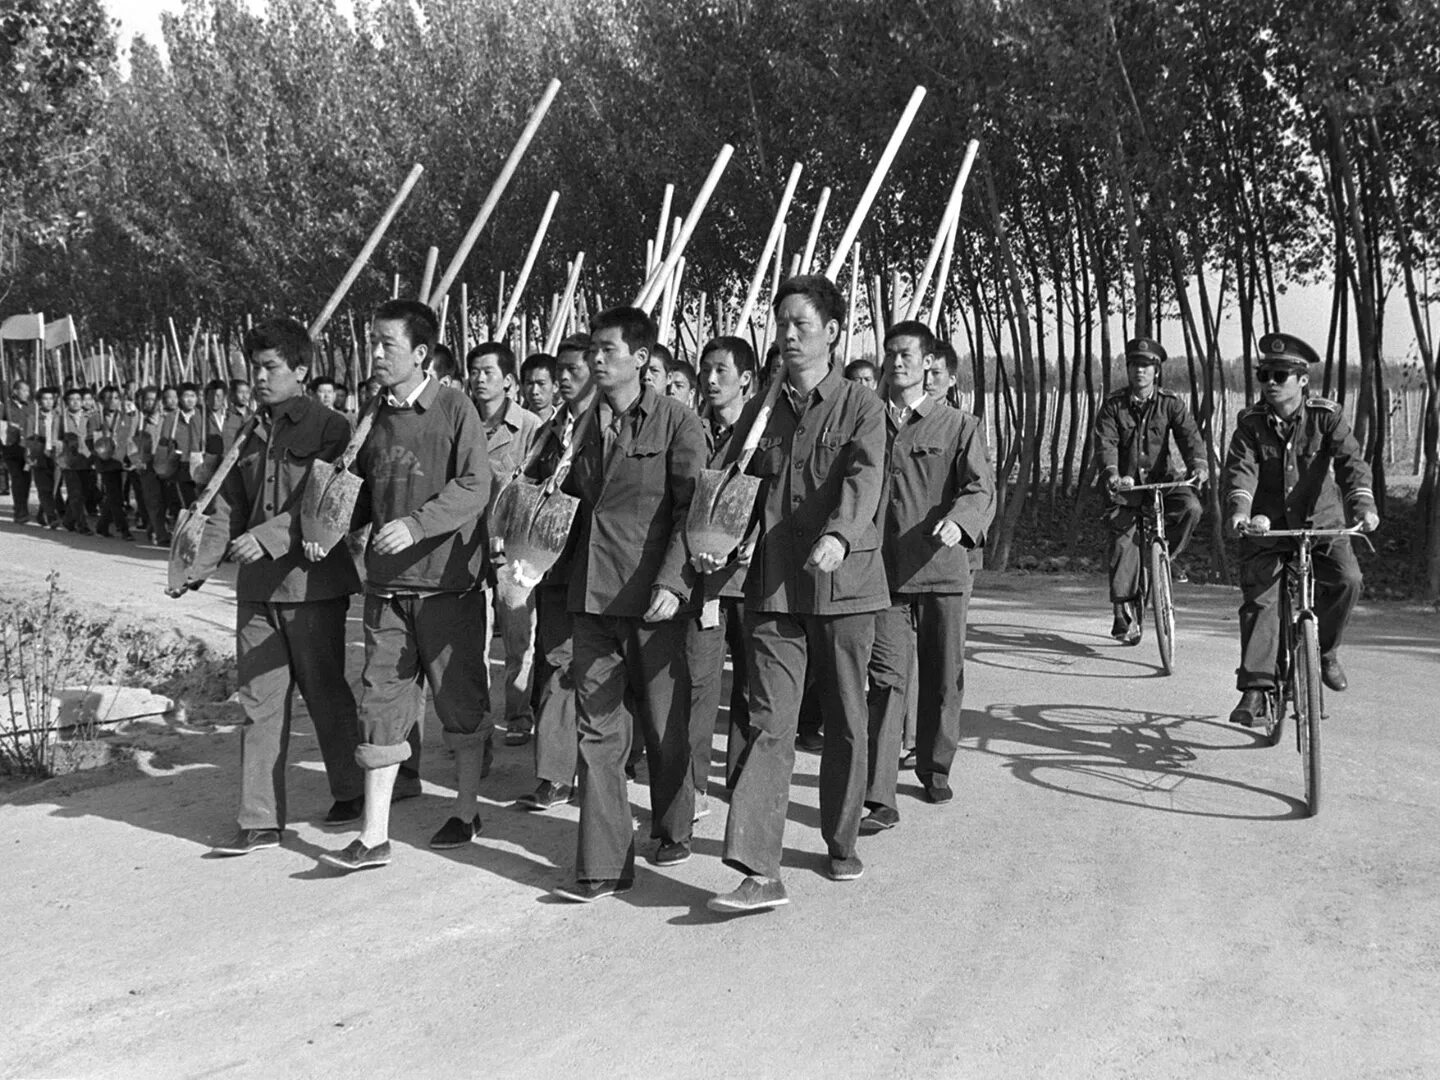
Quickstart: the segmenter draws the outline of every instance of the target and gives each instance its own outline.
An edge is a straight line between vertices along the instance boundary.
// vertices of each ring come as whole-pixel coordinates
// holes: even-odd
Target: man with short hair
[[[634,833],[625,773],[635,727],[625,703],[627,688],[643,735],[650,776],[651,835],[659,841],[652,860],[661,867],[689,859],[695,798],[689,779],[688,719],[690,696],[683,620],[690,614],[696,575],[688,563],[685,526],[696,477],[704,459],[704,437],[697,415],[642,383],[642,373],[656,344],[657,328],[649,315],[635,308],[613,308],[591,321],[590,366],[600,394],[577,430],[573,463],[561,489],[580,499],[577,548],[568,592],[574,630],[572,667],[580,732],[580,831],[574,884],[556,889],[559,897],[584,903],[630,889],[634,876]]]
[[[13,504],[13,519],[16,524],[26,524],[29,519],[29,496],[31,484],[31,475],[26,458],[24,435],[27,416],[35,410],[29,383],[21,377],[12,383],[8,400],[0,403],[0,453],[9,481]]]
[[[311,380],[310,389],[317,402],[326,408],[334,410],[335,406],[336,388],[334,380],[327,376],[321,375]]]
[[[534,353],[521,364],[522,404],[543,423],[549,421],[556,412],[557,404],[557,359],[545,353]]]
[[[539,425],[538,418],[516,404],[512,397],[516,387],[514,354],[501,342],[486,342],[472,348],[466,359],[471,378],[471,392],[484,426],[495,494],[518,474],[529,456]],[[532,687],[532,655],[535,633],[534,591],[526,592],[520,603],[512,590],[496,593],[494,613],[502,644],[505,675],[506,745],[519,746],[529,742],[534,725],[531,697]],[[503,554],[502,538],[491,536],[492,554]]]
[[[195,471],[201,468],[204,462],[205,440],[204,418],[199,409],[199,389],[194,382],[183,382],[175,390],[175,410],[166,417],[156,454],[155,469],[161,480],[168,508],[176,511],[191,506],[196,496]]]
[[[164,484],[155,467],[156,454],[167,419],[160,405],[161,395],[157,387],[149,386],[140,391],[136,426],[132,437],[135,447],[132,462],[144,513],[144,530],[148,535],[150,542],[162,547],[168,547],[171,541],[167,523]]]
[[[22,433],[27,462],[39,504],[38,523],[53,530],[60,527],[61,519],[57,498],[59,473],[57,467],[57,457],[61,446],[60,431],[60,417],[56,408],[59,392],[56,386],[42,386],[37,390],[34,410],[26,415]]]
[[[258,323],[244,337],[244,351],[261,405],[254,427],[239,428],[244,440],[236,465],[225,478],[208,526],[227,542],[229,555],[237,564],[236,658],[238,697],[247,719],[242,730],[240,804],[235,837],[214,849],[221,855],[241,855],[280,844],[287,824],[286,762],[290,732],[292,691],[298,689],[312,718],[333,801],[325,825],[343,825],[359,819],[363,809],[364,775],[355,756],[360,737],[356,703],[345,673],[345,624],[351,596],[361,590],[355,564],[342,543],[317,562],[302,553],[300,508],[311,463],[336,460],[346,446],[350,431],[344,419],[305,394],[305,381],[315,353],[307,329],[292,318],[275,318]]]
[[[249,418],[256,410],[252,386],[249,381],[239,378],[232,378],[229,383],[229,394],[230,406],[243,420]]]
[[[724,862],[746,876],[735,891],[710,899],[711,910],[734,912],[761,910],[789,902],[779,873],[794,759],[796,722],[808,667],[813,665],[826,719],[819,777],[820,823],[833,881],[860,878],[864,868],[855,851],[867,777],[866,677],[875,631],[875,614],[890,604],[877,524],[885,449],[884,407],[874,393],[844,379],[832,356],[845,316],[845,297],[822,275],[800,275],[782,283],[773,302],[785,380],[747,471],[764,479],[758,512],[762,532],[749,561],[744,594],[752,745],[732,797],[725,835]],[[753,400],[743,411],[726,456],[735,460],[761,405]],[[711,573],[725,561],[697,555],[697,567]]]
[[[733,669],[728,711],[726,789],[733,789],[742,766],[750,735],[742,600],[746,567],[735,560],[702,577],[701,613],[687,621],[687,661],[691,675],[691,777],[696,791],[697,813],[704,811],[713,738],[721,695],[724,660],[728,649]],[[737,336],[720,336],[706,344],[700,356],[701,390],[711,409],[703,420],[707,440],[708,468],[722,470],[738,422],[755,379],[755,355],[749,343]]]
[[[953,347],[948,342],[935,338],[935,352],[928,363],[924,383],[925,392],[934,400],[946,403],[958,408],[958,357]]]
[[[445,344],[436,342],[427,357],[426,371],[443,386],[461,387],[461,378],[458,364],[453,351]]]
[[[373,529],[365,566],[365,663],[360,711],[362,737],[355,756],[366,772],[362,834],[342,851],[324,854],[322,860],[345,871],[374,867],[390,862],[389,811],[399,764],[411,755],[407,737],[420,709],[423,684],[428,686],[457,770],[454,812],[429,841],[433,848],[452,848],[469,844],[481,829],[478,802],[483,746],[490,732],[486,644],[476,630],[484,624],[486,562],[484,513],[490,499],[491,479],[481,420],[464,394],[427,376],[423,365],[440,329],[432,309],[416,301],[391,299],[376,309],[369,333],[373,370],[387,391],[355,466],[364,482],[356,507],[353,528],[368,521]],[[318,562],[319,548],[307,541],[305,554]]]
[[[60,447],[57,460],[62,474],[64,489],[64,523],[67,530],[84,535],[91,534],[87,511],[93,479],[92,452],[90,440],[89,417],[84,410],[84,394],[81,389],[73,386],[65,390],[64,399],[65,410],[60,414]]]
[[[1208,477],[1206,449],[1187,405],[1179,395],[1159,387],[1161,368],[1168,355],[1158,341],[1140,336],[1126,343],[1127,386],[1111,394],[1103,403],[1095,423],[1096,453],[1102,487],[1111,503],[1102,516],[1110,532],[1109,561],[1110,597],[1114,610],[1111,636],[1125,645],[1136,645],[1142,638],[1140,582],[1142,557],[1139,519],[1144,495],[1128,493],[1134,485],[1177,480],[1170,467],[1170,440],[1176,441],[1196,488]],[[1194,487],[1183,487],[1164,493],[1165,526],[1173,560],[1184,552],[1201,516],[1201,506]]]
[[[579,531],[572,529],[565,548],[534,590],[536,617],[536,646],[533,666],[536,790],[517,799],[517,806],[528,811],[548,811],[573,799],[578,750],[574,684],[571,668],[573,652],[573,618],[568,609],[569,580]],[[557,348],[557,392],[560,402],[554,416],[537,431],[533,456],[525,471],[526,479],[540,483],[552,477],[565,451],[573,441],[576,425],[587,413],[596,392],[587,357],[590,341],[587,333],[566,338]]]
[[[664,391],[665,395],[679,402],[688,409],[695,409],[698,380],[695,369],[686,360],[676,358],[668,366]]]
[[[871,361],[864,359],[856,359],[845,366],[844,373],[846,379],[860,384],[873,391],[878,390],[878,382],[875,365]]]
[[[979,420],[927,395],[923,381],[935,355],[936,339],[924,322],[903,321],[890,326],[885,336],[887,456],[881,504],[882,550],[891,593],[890,606],[877,614],[874,646],[869,667],[869,785],[861,834],[882,832],[898,824],[897,773],[907,701],[907,688],[917,652],[925,661],[919,665],[916,734],[916,774],[930,803],[946,803],[952,796],[949,775],[959,740],[963,697],[966,620],[971,583],[969,551],[980,544],[994,514],[994,480]]]
[[[1257,373],[1263,400],[1239,413],[1225,464],[1224,478],[1231,531],[1242,537],[1240,579],[1243,598],[1239,611],[1241,662],[1236,675],[1241,697],[1229,721],[1248,727],[1267,715],[1267,691],[1275,687],[1279,633],[1278,602],[1285,556],[1293,549],[1293,540],[1265,540],[1268,529],[1334,529],[1356,524],[1369,533],[1379,526],[1369,467],[1338,403],[1307,393],[1309,367],[1320,362],[1317,352],[1303,340],[1285,332],[1262,337]],[[1318,541],[1312,550],[1322,680],[1331,691],[1344,691],[1349,683],[1338,655],[1346,624],[1359,598],[1363,579],[1348,536]]]
[[[111,526],[115,527],[121,539],[128,541],[134,540],[130,530],[125,496],[127,481],[135,452],[134,435],[139,419],[138,413],[128,414],[120,408],[120,395],[117,387],[110,385],[101,389],[100,408],[90,421],[90,437],[95,453],[94,468],[100,487],[100,512],[96,526],[97,535],[109,538]]]

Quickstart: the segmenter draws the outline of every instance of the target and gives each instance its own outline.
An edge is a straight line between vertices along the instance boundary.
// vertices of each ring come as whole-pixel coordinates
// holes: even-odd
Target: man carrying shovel
[[[845,318],[845,298],[827,277],[806,274],[786,281],[775,294],[774,309],[784,371],[775,395],[746,405],[731,445],[736,458],[767,403],[773,402],[747,471],[764,479],[759,496],[760,536],[747,572],[744,600],[745,636],[748,642],[750,751],[732,797],[724,845],[724,863],[746,875],[736,890],[710,899],[709,908],[723,913],[761,910],[787,903],[780,865],[795,751],[795,729],[808,666],[813,665],[826,719],[819,780],[821,831],[829,853],[829,875],[836,881],[856,880],[864,870],[854,851],[866,787],[867,741],[866,673],[875,633],[875,613],[890,604],[877,526],[885,451],[884,407],[873,392],[845,378],[831,356]],[[727,560],[713,555],[697,556],[700,569],[713,573]]]
[[[705,438],[697,415],[640,381],[658,339],[655,321],[639,308],[615,308],[597,315],[591,326],[590,368],[600,394],[577,426],[573,464],[561,490],[579,499],[580,532],[568,591],[574,631],[572,669],[576,690],[579,733],[581,813],[575,884],[555,890],[561,898],[585,903],[630,889],[634,875],[634,831],[625,775],[635,725],[624,701],[629,687],[650,768],[652,835],[660,841],[653,859],[658,866],[674,865],[689,858],[694,800],[689,775],[688,715],[691,701],[683,619],[690,615],[696,576],[689,562],[684,528],[697,476],[705,457]]]
[[[897,770],[906,706],[906,690],[918,644],[923,663],[919,667],[916,754],[916,771],[930,803],[945,803],[952,797],[948,777],[959,740],[964,680],[965,627],[971,582],[968,551],[979,544],[994,515],[994,479],[979,421],[928,394],[925,383],[937,352],[934,335],[922,321],[902,321],[889,328],[884,342],[887,383],[887,464],[881,510],[883,555],[891,594],[891,605],[877,615],[875,641],[869,672],[869,812],[859,827],[866,835],[887,830],[900,822],[896,802]]]
[[[369,335],[374,373],[384,388],[370,433],[355,462],[362,481],[351,527],[370,522],[374,531],[366,555],[364,623],[365,661],[360,709],[361,741],[355,756],[365,770],[363,827],[360,836],[343,850],[322,855],[322,860],[345,871],[381,866],[391,862],[388,828],[391,798],[399,766],[411,754],[406,738],[417,717],[424,683],[429,685],[447,746],[455,753],[457,790],[454,812],[430,841],[433,848],[467,845],[479,831],[478,797],[484,741],[490,732],[486,643],[478,631],[485,623],[486,546],[483,519],[492,484],[483,428],[473,405],[461,390],[441,386],[425,373],[425,360],[440,330],[433,310],[418,301],[390,300],[376,310]],[[307,540],[306,555],[318,555],[321,547]]]
[[[209,526],[228,538],[230,555],[237,563],[237,680],[246,722],[242,735],[239,828],[232,840],[215,848],[216,853],[236,856],[279,845],[286,822],[285,768],[291,721],[291,691],[298,687],[313,721],[334,803],[324,822],[328,825],[345,824],[359,818],[364,780],[355,755],[359,733],[355,700],[345,676],[345,624],[351,596],[361,589],[355,566],[342,544],[317,563],[302,555],[299,514],[301,493],[312,459],[335,460],[346,445],[350,430],[344,418],[305,395],[305,378],[312,363],[313,345],[305,327],[291,318],[277,318],[257,324],[245,337],[244,353],[253,370],[255,392],[261,404],[261,421],[246,439],[235,467],[227,474]]]

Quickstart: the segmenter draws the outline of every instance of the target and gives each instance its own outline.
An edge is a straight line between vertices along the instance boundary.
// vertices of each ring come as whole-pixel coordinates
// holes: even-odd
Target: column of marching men
[[[299,690],[313,719],[333,800],[326,826],[361,825],[358,837],[322,860],[345,871],[388,865],[390,805],[420,795],[420,723],[432,706],[454,760],[454,806],[429,843],[439,849],[470,844],[481,831],[479,792],[491,765],[497,720],[506,746],[533,746],[535,786],[515,803],[534,813],[579,803],[575,875],[555,893],[581,903],[632,889],[637,840],[627,781],[648,770],[650,862],[664,868],[691,858],[693,824],[709,810],[710,761],[727,656],[732,669],[723,783],[729,802],[722,861],[742,878],[709,905],[721,913],[761,910],[789,902],[780,871],[796,747],[819,753],[820,830],[834,881],[863,875],[856,838],[899,825],[898,771],[913,768],[928,804],[946,804],[960,732],[971,552],[982,544],[994,512],[993,472],[978,419],[955,406],[956,353],[919,321],[889,327],[881,364],[835,361],[846,300],[825,276],[788,279],[772,301],[776,340],[763,364],[743,338],[719,336],[699,349],[698,369],[660,345],[654,320],[635,307],[606,310],[549,354],[518,360],[505,343],[480,343],[459,364],[426,304],[392,299],[373,312],[368,343],[371,375],[351,403],[344,387],[318,377],[307,328],[283,317],[257,324],[243,342],[251,380],[170,387],[39,388],[17,381],[3,407],[5,466],[19,525],[28,522],[33,491],[41,526],[168,544],[175,518],[238,440],[210,522],[237,568],[237,664],[243,724],[238,832],[215,851],[236,856],[281,844],[287,823],[285,772],[292,692]],[[1224,471],[1231,530],[1246,533],[1252,503],[1277,522],[1377,526],[1368,472],[1337,405],[1305,393],[1314,350],[1290,334],[1261,340],[1263,401],[1242,414]],[[1142,337],[1126,343],[1128,386],[1107,399],[1095,432],[1101,487],[1110,496],[1112,633],[1124,645],[1139,641],[1132,484],[1170,479],[1168,441],[1176,439],[1195,482],[1207,479],[1203,449],[1182,398],[1158,387],[1164,348]],[[503,587],[506,545],[492,511],[509,483],[549,484],[578,503],[563,552],[533,588]],[[1275,548],[1247,537],[1236,723],[1253,724],[1274,676]],[[760,483],[742,538],[724,554],[691,550],[686,529],[702,470],[742,469]],[[301,501],[311,463],[336,461],[352,442],[360,486],[348,542],[327,550],[301,539]],[[1316,554],[1325,682],[1340,691],[1339,640],[1359,592],[1359,570],[1343,537]],[[363,605],[364,663],[358,700],[345,676],[345,621],[354,596]],[[1178,552],[1199,520],[1199,502],[1189,493],[1165,507]],[[500,642],[503,716],[491,716],[491,641]],[[1284,452],[1257,450],[1274,430]]]

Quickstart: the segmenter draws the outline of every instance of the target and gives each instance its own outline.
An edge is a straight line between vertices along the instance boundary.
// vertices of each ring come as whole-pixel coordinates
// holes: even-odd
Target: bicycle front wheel
[[[1149,592],[1156,636],[1162,666],[1166,675],[1174,672],[1175,620],[1170,562],[1170,557],[1163,544],[1157,540],[1151,543],[1149,551]]]
[[[1294,679],[1297,734],[1305,780],[1305,796],[1307,816],[1317,816],[1320,806],[1321,784],[1321,753],[1320,722],[1323,708],[1317,623],[1314,616],[1302,616],[1298,627],[1299,635],[1295,657]]]

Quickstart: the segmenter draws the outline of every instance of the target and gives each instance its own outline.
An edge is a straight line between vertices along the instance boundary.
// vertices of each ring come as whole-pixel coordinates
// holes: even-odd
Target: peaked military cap
[[[1309,365],[1320,363],[1320,358],[1313,348],[1301,339],[1293,335],[1279,332],[1264,335],[1259,342],[1261,353],[1258,366],[1266,368],[1283,368],[1302,374],[1308,373]]]
[[[1138,337],[1127,341],[1125,348],[1125,355],[1127,363],[1131,361],[1139,361],[1150,362],[1160,367],[1168,357],[1165,349],[1154,339],[1143,337]]]

